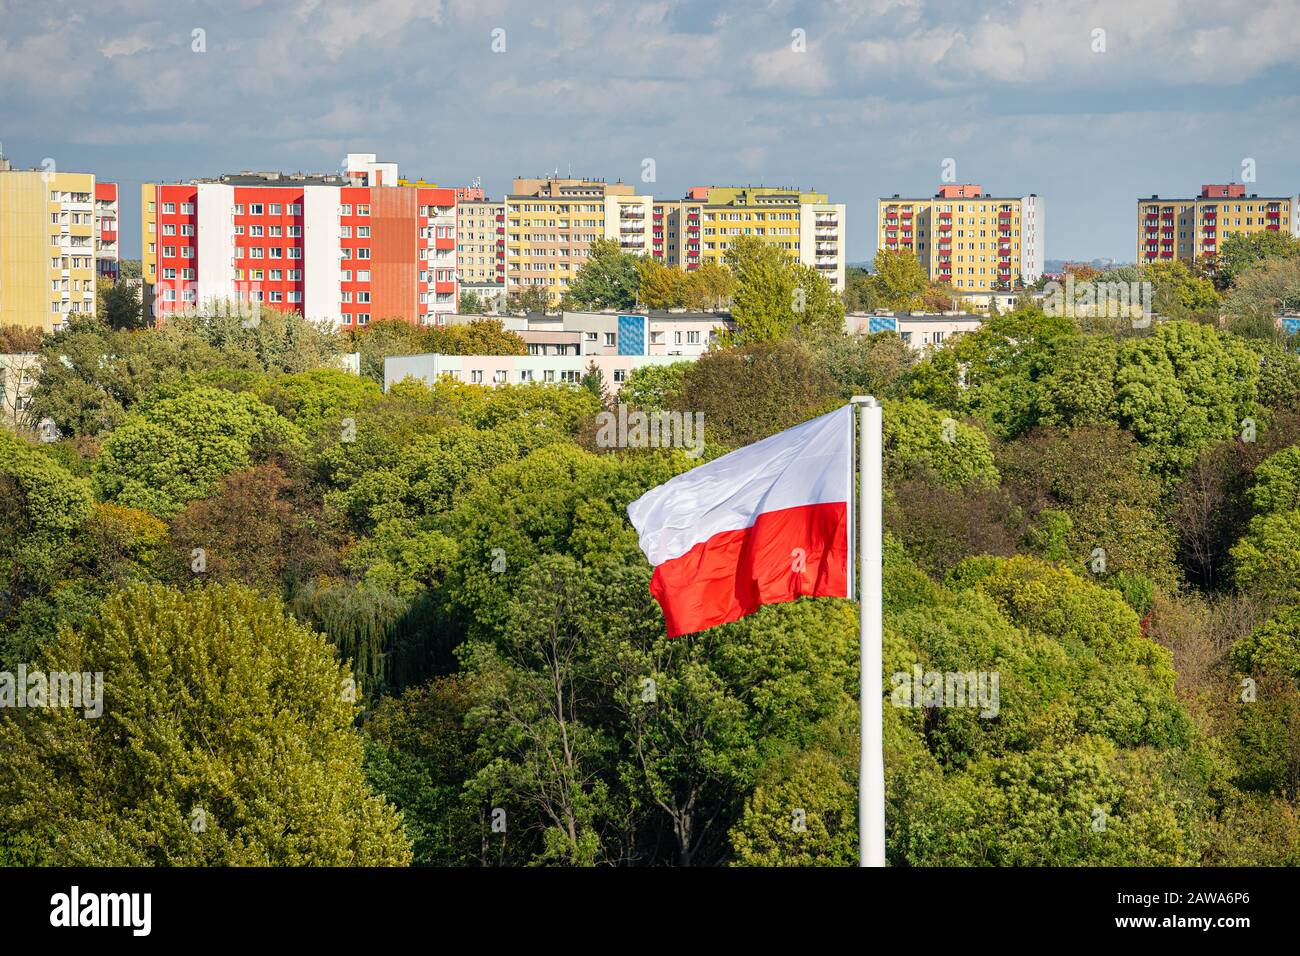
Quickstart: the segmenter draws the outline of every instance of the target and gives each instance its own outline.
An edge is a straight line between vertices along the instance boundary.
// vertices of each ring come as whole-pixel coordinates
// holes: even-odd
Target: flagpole
[[[851,401],[859,410],[859,465],[860,483],[858,507],[860,538],[858,551],[860,624],[860,756],[859,779],[859,865],[863,867],[883,867],[885,863],[885,796],[884,792],[882,683],[883,599],[882,567],[883,563],[882,405],[874,396],[856,396]]]

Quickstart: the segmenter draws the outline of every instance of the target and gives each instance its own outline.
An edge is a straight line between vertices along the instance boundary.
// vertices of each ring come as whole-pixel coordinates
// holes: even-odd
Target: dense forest
[[[463,330],[425,330],[383,321],[345,341],[288,315],[255,322],[196,315],[153,330],[84,322],[44,338],[32,416],[56,422],[55,441],[0,429],[0,668],[104,673],[103,716],[53,709],[0,709],[0,864],[851,865],[856,861],[857,609],[847,600],[805,599],[670,642],[625,507],[642,493],[700,462],[678,450],[598,447],[595,417],[616,400],[595,374],[577,386],[379,385],[383,356],[435,348],[518,351],[523,343],[489,319]],[[915,354],[894,335],[844,336],[841,302],[812,317],[780,305],[804,278],[792,268],[777,296],[740,284],[737,334],[696,361],[634,372],[618,399],[633,407],[704,413],[707,460],[870,393],[886,400],[885,678],[882,683],[890,865],[1297,864],[1300,855],[1300,358],[1268,322],[1191,314],[1141,328],[1051,315],[1029,303],[935,349]],[[999,712],[891,705],[889,674],[921,670],[999,674]],[[1279,266],[1265,258],[1225,280],[1224,297]],[[337,369],[339,351],[362,351],[360,377]]]

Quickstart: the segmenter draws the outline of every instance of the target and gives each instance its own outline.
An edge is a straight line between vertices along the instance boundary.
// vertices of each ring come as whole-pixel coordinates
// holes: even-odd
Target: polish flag
[[[670,639],[733,621],[756,611],[760,605],[787,602],[801,596],[851,597],[849,576],[853,450],[852,406],[846,406],[683,473],[632,502],[627,509],[641,547],[654,569],[650,590],[663,609]]]

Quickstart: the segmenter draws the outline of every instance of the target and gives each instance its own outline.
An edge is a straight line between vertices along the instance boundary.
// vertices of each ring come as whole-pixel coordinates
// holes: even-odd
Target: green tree
[[[1276,609],[1269,617],[1246,636],[1234,644],[1231,650],[1231,660],[1234,667],[1245,673],[1260,673],[1269,672],[1285,675],[1300,684],[1300,605],[1285,605]]]
[[[843,763],[820,749],[811,749],[774,761],[747,800],[744,815],[729,833],[735,856],[735,865],[760,866],[855,866],[858,860],[856,791],[853,782],[845,778]]]
[[[900,311],[909,311],[919,308],[922,303],[922,298],[929,285],[928,277],[916,256],[912,252],[881,249],[876,253],[872,278],[876,300],[880,307]]]
[[[383,372],[384,360],[388,356],[419,354],[426,351],[426,338],[424,330],[400,318],[387,318],[373,321],[362,327],[345,331],[342,335],[344,351],[360,353],[361,374],[374,382],[382,384],[384,380]]]
[[[474,697],[469,682],[459,675],[440,678],[421,687],[408,689],[401,696],[384,698],[364,726],[367,742],[365,768],[370,785],[401,812],[403,825],[412,844],[414,865],[449,866],[495,862],[482,854],[480,810],[466,800],[461,790],[464,779],[478,770],[475,738],[465,721]]]
[[[1035,524],[1057,521],[1060,514],[1068,518],[1063,533],[1054,538],[1065,551],[1042,556],[1069,558],[1080,572],[1088,568],[1094,548],[1102,548],[1106,556],[1105,574],[1132,572],[1149,576],[1168,586],[1175,585],[1174,536],[1164,518],[1164,504],[1159,483],[1151,481],[1147,456],[1127,433],[1109,423],[1077,426],[1067,431],[1043,426],[997,449],[997,466],[1016,503]]]
[[[590,361],[580,383],[582,388],[591,393],[602,406],[608,405],[609,399],[609,393],[601,370],[594,361]]]
[[[423,350],[447,355],[527,355],[527,345],[517,333],[506,330],[499,319],[476,319],[466,324],[430,327],[424,337]]]
[[[1131,431],[1152,453],[1155,467],[1166,477],[1175,476],[1192,464],[1200,450],[1218,440],[1234,437],[1254,408],[1254,394],[1260,366],[1259,359],[1241,339],[1220,333],[1211,326],[1181,322],[1165,322],[1144,338],[1126,340],[1119,349],[1115,371],[1117,423]]]
[[[595,770],[607,758],[612,742],[585,718],[584,682],[580,678],[581,621],[587,612],[573,560],[559,555],[545,557],[526,572],[520,594],[507,605],[507,625],[492,644],[474,642],[465,647],[464,661],[468,672],[484,691],[466,717],[484,749],[498,756],[480,771],[470,790],[483,796],[511,796],[516,807],[516,831],[533,826],[541,859],[568,865],[590,865],[601,860],[607,784]]]
[[[206,345],[219,349],[224,367],[263,372],[293,373],[336,364],[340,352],[340,338],[328,324],[307,321],[300,314],[270,308],[249,314],[238,309],[212,308],[169,317],[158,334],[186,349]]]
[[[460,294],[457,312],[464,314],[484,314],[487,310],[486,305],[476,292],[472,290],[465,290]]]
[[[338,431],[347,417],[352,417],[364,407],[380,398],[382,390],[373,380],[332,368],[322,368],[276,378],[263,388],[258,397],[309,435],[323,430]]]
[[[851,313],[863,313],[873,311],[877,306],[877,289],[870,273],[864,269],[850,267],[846,272],[844,299],[846,310]]]
[[[57,462],[26,441],[10,432],[0,429],[0,477],[6,478],[4,513],[8,519],[9,542],[20,543],[24,536],[32,535],[66,541],[73,531],[90,517],[94,499],[88,482],[71,474]]]
[[[727,251],[727,263],[737,279],[731,312],[736,329],[721,336],[728,344],[743,345],[795,337],[814,339],[844,334],[844,303],[816,269],[795,262],[786,251],[751,235],[733,239]]]
[[[138,285],[124,281],[113,282],[106,279],[98,279],[96,286],[96,313],[100,320],[110,328],[120,330],[130,330],[143,328],[146,324]]]
[[[1214,260],[1214,282],[1220,290],[1227,290],[1237,285],[1243,275],[1270,259],[1293,260],[1300,259],[1300,239],[1288,233],[1280,231],[1266,231],[1255,233],[1238,233],[1227,236],[1223,241]]]
[[[131,416],[109,436],[95,465],[96,482],[106,498],[165,517],[181,510],[187,502],[210,495],[221,477],[234,469],[247,466],[278,448],[299,446],[303,441],[299,430],[266,405],[249,396],[207,388],[196,388],[178,397],[165,399]]]
[[[600,310],[608,308],[624,310],[633,308],[637,303],[638,275],[638,257],[622,251],[618,240],[599,238],[590,243],[587,259],[578,270],[564,297],[568,308],[583,310]]]
[[[783,340],[707,352],[683,372],[683,385],[674,403],[678,411],[703,414],[708,440],[730,448],[749,444],[815,416],[840,404],[835,384],[809,347],[795,341]]]
[[[1058,371],[1079,348],[1081,335],[1071,320],[1065,316],[1046,315],[1038,306],[1030,306],[987,319],[978,330],[957,337],[916,365],[912,374],[911,394],[936,406],[981,419],[999,438],[1014,438],[1039,422],[1045,402],[1043,391],[1049,377]]]
[[[688,289],[688,306],[716,311],[720,309],[729,308],[736,291],[737,284],[735,274],[725,265],[711,260],[703,263],[697,269],[690,273],[690,285]]]
[[[71,323],[66,330],[48,336],[40,353],[41,374],[32,395],[32,420],[53,419],[62,433],[72,436],[93,435],[116,427],[141,398],[159,382],[191,372],[219,368],[224,360],[220,351],[207,343],[185,343],[181,338],[165,336],[153,330],[133,332],[112,329],[100,322],[88,320]]]
[[[690,277],[686,272],[670,267],[651,257],[639,257],[635,261],[638,279],[638,299],[641,306],[648,309],[664,309],[685,307],[691,298]]]
[[[552,306],[547,292],[540,286],[526,286],[521,288],[511,289],[507,296],[507,311],[514,313],[520,312],[529,313],[541,313],[546,311]]]
[[[1182,260],[1173,260],[1146,264],[1142,270],[1143,280],[1153,283],[1153,307],[1158,314],[1169,319],[1186,320],[1208,315],[1217,316],[1220,298],[1211,281],[1193,272]]]
[[[1272,599],[1290,599],[1296,592],[1300,574],[1300,510],[1293,509],[1259,515],[1251,520],[1247,533],[1230,551],[1235,567],[1234,577],[1238,588]]]
[[[629,373],[618,394],[619,401],[632,407],[649,410],[670,408],[683,387],[684,376],[691,363],[687,362],[677,362],[666,365],[648,365],[635,368]]]
[[[153,587],[132,587],[111,598],[83,629],[61,631],[42,662],[46,670],[104,675],[101,717],[92,720],[69,708],[8,710],[0,718],[0,744],[6,755],[0,775],[0,833],[30,835],[29,851],[43,865],[405,865],[411,854],[395,810],[369,792],[362,774],[362,739],[350,726],[360,709],[349,700],[349,677],[321,636],[296,622],[279,603],[238,586],[208,587],[184,593]]]
[[[958,422],[945,412],[916,399],[886,401],[883,430],[885,465],[891,480],[899,480],[915,473],[919,469],[932,474],[939,483],[949,487],[986,487],[998,484],[998,474],[987,437],[978,428]]]
[[[814,345],[815,356],[839,389],[840,396],[847,399],[855,395],[871,395],[879,398],[892,397],[906,386],[906,378],[915,360],[915,353],[895,332],[883,332],[873,334],[830,337]]]
[[[1294,256],[1265,259],[1237,275],[1224,303],[1224,310],[1237,321],[1259,319],[1271,331],[1275,328],[1277,312],[1284,310],[1300,310],[1300,253]]]

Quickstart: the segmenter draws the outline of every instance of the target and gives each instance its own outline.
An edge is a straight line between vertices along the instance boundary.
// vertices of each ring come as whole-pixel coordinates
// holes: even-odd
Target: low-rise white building
[[[976,314],[953,312],[938,313],[892,312],[879,311],[871,314],[851,314],[846,316],[846,330],[851,334],[870,334],[882,332],[893,332],[915,351],[921,351],[928,347],[942,345],[956,335],[977,330],[981,326],[984,317]]]
[[[579,334],[582,355],[633,355],[696,357],[708,350],[720,333],[732,327],[729,314],[665,310],[646,312],[596,312],[530,313],[526,315],[497,315],[485,317],[501,321],[504,328],[519,334],[532,344],[527,333]],[[447,317],[446,324],[465,324],[485,316],[457,314]]]
[[[470,384],[489,386],[531,384],[579,384],[592,365],[601,371],[606,386],[613,395],[619,391],[633,369],[649,365],[667,365],[692,359],[676,356],[582,355],[528,355],[464,356],[430,353],[418,355],[386,357],[384,364],[384,387],[386,392],[395,383],[412,378],[431,384],[444,379]]]

